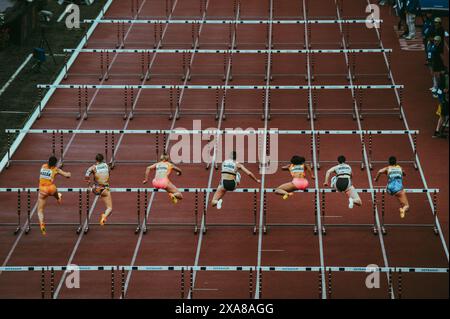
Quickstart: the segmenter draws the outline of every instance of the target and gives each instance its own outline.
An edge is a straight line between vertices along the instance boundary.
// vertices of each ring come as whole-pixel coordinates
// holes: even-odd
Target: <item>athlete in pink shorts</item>
[[[306,171],[310,174],[312,179],[316,179],[309,165],[305,163],[305,158],[298,156],[293,156],[291,160],[291,164],[282,167],[282,170],[288,170],[293,178],[291,182],[280,185],[276,190],[275,193],[283,197],[285,200],[292,196],[294,191],[299,190],[304,190],[308,188],[309,183],[306,177]]]
[[[159,162],[147,167],[145,174],[145,178],[143,184],[147,184],[149,175],[152,170],[156,170],[155,177],[152,182],[153,187],[157,189],[161,189],[166,190],[170,198],[174,204],[183,199],[182,195],[176,187],[177,186],[173,185],[169,179],[169,176],[174,169],[177,173],[177,175],[181,175],[182,173],[181,169],[180,169],[170,162],[170,157],[166,154],[162,154]]]

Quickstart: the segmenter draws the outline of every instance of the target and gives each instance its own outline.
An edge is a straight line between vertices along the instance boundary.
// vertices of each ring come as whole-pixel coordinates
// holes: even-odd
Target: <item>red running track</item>
[[[150,196],[148,215],[150,226],[147,235],[133,234],[134,226],[91,226],[90,233],[77,235],[72,227],[48,227],[48,235],[44,238],[35,226],[29,234],[12,235],[12,228],[0,227],[0,257],[3,265],[163,265],[332,266],[366,266],[370,264],[415,267],[448,267],[448,260],[440,238],[429,228],[388,228],[388,236],[374,236],[368,228],[329,228],[326,236],[314,235],[311,228],[270,228],[267,234],[252,234],[251,228],[224,227],[210,228],[206,234],[193,235],[192,228],[152,228],[150,224],[161,222],[193,222],[194,194],[186,194],[183,202],[174,207],[163,193]],[[264,98],[259,91],[228,91],[225,105],[226,120],[215,121],[215,91],[179,91],[181,118],[168,120],[168,91],[135,91],[135,118],[123,120],[123,91],[89,90],[88,101],[90,115],[87,120],[75,120],[78,103],[76,90],[56,90],[33,128],[74,129],[147,129],[192,128],[194,120],[201,120],[202,128],[255,128],[356,130],[360,124],[362,129],[405,129],[405,121],[395,116],[365,116],[362,121],[353,120],[350,114],[328,116],[319,112],[315,122],[307,121],[309,92],[275,92],[271,97],[272,121],[261,121]],[[392,68],[396,84],[405,84],[404,108],[410,129],[419,129],[418,152],[428,187],[441,189],[438,205],[440,222],[448,247],[448,141],[431,139],[435,118],[433,114],[434,103],[427,91],[429,79],[428,71],[422,65],[422,53],[401,51],[393,29],[394,18],[383,8],[382,42],[385,48],[393,48]],[[99,55],[81,53],[69,70],[69,77],[62,84],[140,84],[140,56],[131,54],[111,55],[110,78],[99,82]],[[156,159],[155,141],[145,136],[117,136],[116,161],[141,161],[134,164],[118,163],[112,174],[112,187],[139,187],[147,163]],[[286,0],[263,1],[244,0],[240,8],[240,19],[294,17],[304,19],[303,5],[308,6],[307,18],[336,18],[337,6],[334,0],[294,2]],[[57,179],[58,187],[79,187],[83,185],[83,174],[94,154],[104,151],[104,136],[67,135],[65,139],[65,170],[73,172],[70,180]],[[263,273],[262,298],[318,298],[318,275],[314,273]],[[248,275],[243,273],[199,272],[195,274],[193,298],[249,298]],[[126,273],[126,298],[180,298],[180,278],[178,272]],[[269,193],[267,207],[269,223],[314,223],[314,194],[297,194],[287,203]],[[402,298],[448,298],[448,274],[404,274]],[[82,272],[81,289],[66,289],[60,273],[56,274],[56,298],[110,298],[110,274],[106,272]],[[333,298],[387,298],[387,278],[383,275],[380,289],[369,290],[364,286],[365,274],[341,273],[333,275]],[[370,195],[363,194],[364,207],[350,211],[340,194],[330,194],[326,202],[326,223],[372,223],[372,205]],[[250,194],[231,193],[226,196],[222,212],[208,207],[208,223],[230,223],[251,222],[253,205]],[[40,298],[40,275],[36,273],[0,273],[0,296],[4,298]],[[315,55],[314,84],[346,84],[347,65],[344,54]],[[152,54],[149,84],[183,84],[180,54]],[[274,76],[273,85],[306,84],[303,74],[308,65],[307,55],[274,56],[272,73],[291,76]],[[265,84],[264,55],[236,56],[232,64],[233,85]],[[396,203],[391,197],[386,200],[386,223],[432,224],[432,212],[426,195],[410,195],[411,211],[406,220],[400,220]],[[223,84],[223,56],[193,54],[191,84]],[[320,160],[332,160],[342,152],[350,159],[360,160],[361,139],[356,136],[322,136],[320,143]],[[392,84],[386,76],[373,75],[387,72],[382,54],[357,56],[356,84]],[[184,175],[173,179],[180,187],[215,187],[219,182],[219,171],[205,169],[204,163],[182,164]],[[0,187],[35,187],[39,163],[14,163],[0,174]],[[373,138],[374,158],[384,160],[394,152],[401,159],[412,159],[412,148],[406,136],[379,136]],[[12,160],[45,160],[51,151],[51,135],[27,135]],[[312,25],[310,31],[312,48],[340,49],[342,36],[338,25]],[[46,209],[46,222],[77,222],[78,194],[66,194],[62,207],[51,202]],[[344,109],[351,114],[353,100],[350,91],[323,91],[317,92],[318,109],[338,112]],[[304,48],[304,26],[273,26],[274,48]],[[114,210],[110,223],[132,223],[137,219],[135,194],[113,194]],[[148,25],[125,25],[125,48],[153,48],[153,28]],[[202,25],[197,42],[201,48],[225,48],[229,37],[227,26]],[[287,161],[295,153],[305,154],[311,162],[309,138],[300,136],[279,136],[279,160]],[[237,48],[265,49],[266,27],[237,26]],[[191,48],[191,29],[184,26],[163,25],[162,40],[164,48]],[[377,48],[379,44],[375,31],[362,25],[351,25],[349,42],[352,48]],[[116,28],[100,23],[89,40],[86,48],[115,48]],[[364,93],[364,107],[370,109],[396,106],[394,91]],[[199,1],[175,1],[170,18],[193,17],[200,19]],[[234,16],[232,2],[207,0],[207,19]],[[16,195],[1,194],[0,222],[14,222],[16,218]],[[165,16],[164,1],[139,1],[139,18]],[[113,1],[104,18],[131,17],[130,1]],[[407,188],[426,188],[421,174],[410,165],[405,165]],[[343,7],[343,17],[365,17],[366,0],[359,0]],[[354,184],[361,189],[370,187],[367,171],[354,167]],[[263,187],[275,187],[289,179],[284,172],[265,176]],[[97,222],[103,205],[91,198],[90,210],[93,222]],[[319,186],[330,163],[322,163],[318,176]],[[241,187],[259,187],[244,176]],[[37,221],[34,205],[37,197],[32,194],[33,222]],[[225,83],[231,82],[228,61]],[[258,226],[260,222],[261,202],[258,196]],[[250,170],[258,171],[258,164],[248,164]],[[382,165],[377,163],[371,176]],[[69,162],[82,159],[85,163]]]

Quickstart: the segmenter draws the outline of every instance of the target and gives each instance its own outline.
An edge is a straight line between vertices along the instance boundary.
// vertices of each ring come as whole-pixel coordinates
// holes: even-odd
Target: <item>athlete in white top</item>
[[[349,203],[349,208],[352,209],[355,203],[358,206],[362,206],[362,202],[357,192],[352,184],[352,169],[346,162],[346,157],[342,155],[338,157],[338,165],[331,168],[327,171],[324,184],[325,187],[328,186],[328,182],[331,174],[335,174],[331,180],[331,187],[335,188],[339,192],[345,192],[348,197]]]
[[[105,212],[101,214],[100,225],[102,226],[106,223],[107,219],[112,213],[112,197],[111,197],[109,181],[110,177],[110,168],[108,164],[104,162],[104,158],[102,154],[96,154],[96,163],[88,168],[85,175],[85,179],[88,184],[88,186],[95,195],[100,196],[106,207]],[[91,175],[93,175],[93,182],[91,186]]]
[[[212,206],[221,209],[223,200],[222,198],[224,197],[227,191],[234,191],[240,182],[240,175],[239,170],[241,170],[249,176],[258,183],[260,183],[260,180],[256,178],[254,174],[250,171],[243,165],[236,161],[237,156],[236,152],[232,152],[229,159],[225,160],[222,164],[221,173],[221,182],[212,200]]]

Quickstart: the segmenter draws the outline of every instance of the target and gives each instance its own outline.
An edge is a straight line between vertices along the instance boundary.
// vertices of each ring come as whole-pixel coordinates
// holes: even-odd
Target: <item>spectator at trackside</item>
[[[409,33],[408,26],[406,22],[406,14],[405,10],[406,0],[395,0],[395,4],[393,8],[395,9],[396,14],[399,18],[399,21],[397,27],[398,31],[402,30],[403,26],[405,24],[405,28],[400,36],[400,37],[404,37],[408,35]]]
[[[445,30],[442,25],[442,21],[440,17],[436,17],[434,20],[434,36],[439,36],[441,39],[440,45],[439,45],[438,49],[441,55],[444,51],[444,44],[445,34]]]
[[[425,50],[426,60],[426,65],[428,65],[428,61],[427,56],[428,56],[427,51],[428,46],[434,36],[435,31],[434,26],[434,21],[432,12],[427,12],[424,18],[424,20],[422,30],[423,42]]]
[[[428,50],[428,61],[430,65],[433,77],[433,86],[431,89],[433,96],[437,98],[437,91],[439,88],[439,82],[441,74],[445,72],[445,66],[440,52],[439,51],[439,47],[442,40],[440,36],[435,36]]]
[[[447,87],[443,89],[439,89],[438,92],[440,107],[439,111],[437,113],[439,117],[438,123],[435,132],[433,136],[433,138],[446,138],[447,136],[444,131],[445,129],[445,125],[448,124],[449,118],[449,113],[448,88],[448,84],[447,82]],[[447,74],[447,78],[448,80],[448,76]]]
[[[407,0],[406,3],[405,9],[406,13],[406,19],[408,27],[409,33],[408,35],[404,37],[405,39],[410,40],[415,39],[416,35],[416,26],[415,28],[416,17],[418,14],[420,10],[420,4],[419,0]]]

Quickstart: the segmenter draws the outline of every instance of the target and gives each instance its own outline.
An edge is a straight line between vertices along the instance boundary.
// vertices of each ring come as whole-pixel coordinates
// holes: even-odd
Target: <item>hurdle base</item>
[[[387,235],[388,232],[387,231],[386,227],[401,228],[432,228],[435,235],[439,235],[438,229],[437,229],[436,225],[432,224],[383,224],[382,227],[382,229],[384,229],[383,235]]]
[[[93,223],[89,222],[85,228],[84,231],[86,235],[89,231],[91,226],[92,227],[101,227],[105,228],[109,226],[112,227],[125,227],[132,226],[136,227],[135,231],[135,235],[136,234],[140,231],[141,227],[139,224],[130,222],[131,223],[107,223],[104,225],[103,226],[98,223]]]
[[[143,234],[146,234],[150,229],[151,228],[193,228],[194,230],[194,234],[198,234],[198,224],[192,223],[146,223],[141,227]]]
[[[315,224],[299,224],[295,223],[291,224],[279,223],[267,223],[269,224],[265,224],[263,228],[263,234],[267,234],[268,233],[270,228],[278,228],[276,227],[283,228],[311,228],[315,230],[317,229],[317,225]]]
[[[247,223],[214,223],[210,224],[205,224],[205,226],[203,228],[203,234],[206,234],[209,227],[229,227],[244,228],[249,227],[247,228],[252,228],[252,232],[254,235],[257,234],[257,227],[255,224]]]
[[[378,229],[376,225],[372,224],[326,224],[322,225],[322,234],[325,230],[324,236],[326,233],[326,228],[347,228],[345,227],[352,228],[369,228],[371,229],[373,234],[376,235],[378,234]],[[382,230],[383,232],[383,227]]]
[[[80,230],[81,232],[82,225],[81,225],[78,223],[71,223],[67,222],[69,223],[45,223],[46,227],[50,226],[51,227],[65,227],[69,226],[78,227],[76,230],[76,232],[78,235]],[[41,225],[38,223],[28,223],[27,227],[25,229],[25,234],[27,234],[32,230],[30,229],[35,226],[37,227]]]
[[[22,229],[22,228],[19,224],[15,223],[0,223],[0,227],[16,227],[16,229],[14,231],[14,235],[17,235]]]

